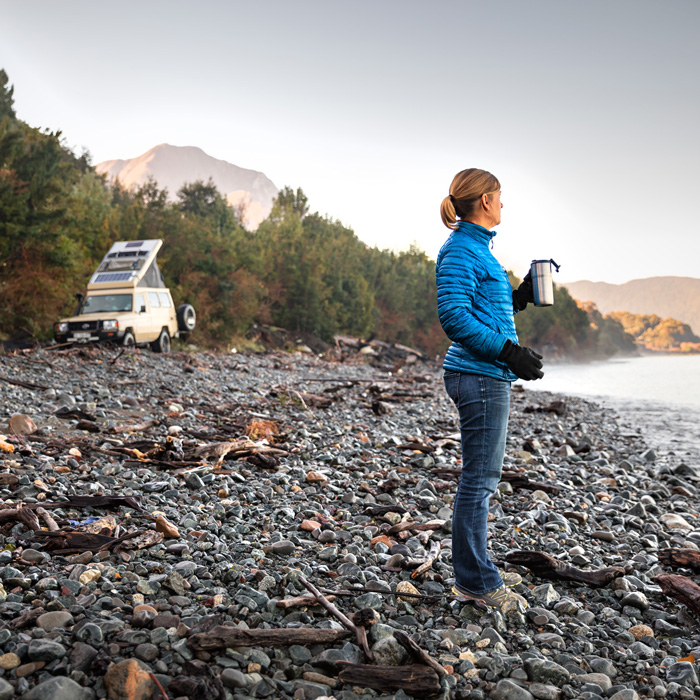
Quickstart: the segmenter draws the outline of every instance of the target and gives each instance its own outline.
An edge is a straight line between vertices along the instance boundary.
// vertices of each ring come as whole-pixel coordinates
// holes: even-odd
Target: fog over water
[[[541,381],[525,383],[527,389],[547,391],[588,398],[617,411],[622,427],[628,426],[642,433],[650,446],[694,458],[700,458],[700,355],[654,355],[635,358],[628,358],[581,364],[545,364],[545,376]]]

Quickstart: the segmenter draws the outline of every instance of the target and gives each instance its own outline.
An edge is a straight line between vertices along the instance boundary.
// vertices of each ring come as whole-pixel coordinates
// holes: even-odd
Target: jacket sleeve
[[[473,304],[480,281],[483,276],[482,267],[470,251],[456,246],[450,246],[443,250],[436,267],[438,314],[443,330],[452,341],[459,343],[471,351],[489,360],[497,359],[506,342],[506,337],[486,325],[473,314]]]

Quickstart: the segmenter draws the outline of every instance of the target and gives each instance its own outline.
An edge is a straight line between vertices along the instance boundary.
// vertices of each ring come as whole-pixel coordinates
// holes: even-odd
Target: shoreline
[[[150,672],[174,699],[197,678],[211,686],[211,697],[329,697],[346,700],[381,696],[341,683],[338,661],[365,662],[356,640],[292,646],[249,645],[237,651],[197,651],[192,640],[214,621],[251,630],[340,628],[340,624],[319,606],[276,604],[308,593],[298,575],[326,591],[352,591],[334,602],[347,615],[367,607],[375,611],[368,639],[377,664],[405,664],[408,657],[393,633],[402,629],[448,672],[437,684],[444,698],[527,697],[575,698],[585,691],[615,697],[613,689],[656,696],[692,697],[698,680],[692,663],[677,661],[700,646],[700,639],[678,602],[662,593],[655,576],[673,570],[659,561],[663,548],[699,543],[695,472],[674,455],[651,451],[640,431],[621,431],[614,411],[591,400],[534,390],[514,391],[504,470],[548,489],[502,483],[492,502],[489,545],[495,562],[516,550],[538,550],[582,571],[623,566],[630,570],[602,588],[548,579],[517,566],[529,608],[500,616],[451,596],[450,517],[460,459],[457,413],[443,390],[439,365],[417,361],[392,375],[385,367],[332,363],[297,353],[247,354],[116,352],[80,349],[0,357],[0,374],[24,385],[2,383],[0,424],[14,413],[27,413],[43,432],[16,439],[0,428],[14,452],[0,452],[4,508],[63,501],[72,496],[108,494],[139,499],[143,512],[126,505],[47,508],[61,531],[91,515],[112,518],[126,535],[139,528],[149,534],[143,547],[74,555],[45,553],[24,521],[4,521],[0,570],[7,598],[0,604],[0,659],[6,659],[0,691],[47,693],[51,683],[61,683],[88,698],[103,697],[136,676],[157,693]],[[430,528],[394,527],[410,521]],[[436,553],[423,574],[413,574]],[[401,591],[431,598],[401,598]]]

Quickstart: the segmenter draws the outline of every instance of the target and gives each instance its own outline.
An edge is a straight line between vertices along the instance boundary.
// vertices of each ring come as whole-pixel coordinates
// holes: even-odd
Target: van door
[[[151,328],[154,334],[152,338],[154,340],[159,337],[161,330],[164,326],[168,326],[168,309],[162,306],[160,297],[158,291],[147,291],[150,308],[151,322]]]
[[[137,343],[144,342],[150,339],[150,324],[145,295],[142,293],[136,293],[134,296],[134,320],[133,325],[135,337]]]

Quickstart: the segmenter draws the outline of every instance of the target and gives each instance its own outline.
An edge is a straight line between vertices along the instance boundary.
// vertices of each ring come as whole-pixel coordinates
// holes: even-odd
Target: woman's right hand
[[[514,374],[521,379],[528,381],[542,378],[544,374],[541,370],[543,356],[528,347],[523,347],[514,343],[510,340],[506,340],[504,347],[498,357],[498,360],[505,363]]]

